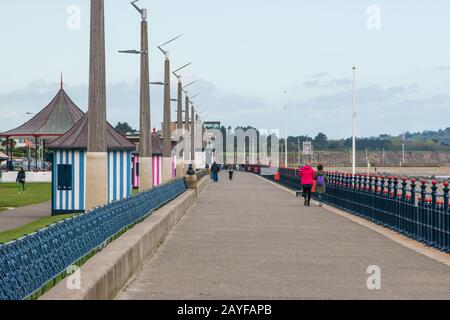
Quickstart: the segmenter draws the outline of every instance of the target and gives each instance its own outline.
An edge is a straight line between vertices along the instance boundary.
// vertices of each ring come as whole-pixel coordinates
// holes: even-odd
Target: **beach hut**
[[[52,184],[52,214],[59,214],[85,212],[86,186],[86,168],[86,161],[88,138],[88,114],[85,114],[77,124],[65,134],[48,145],[49,150],[54,150]],[[131,195],[131,187],[132,183],[131,178],[131,163],[132,153],[136,150],[136,146],[119,133],[108,122],[106,140],[107,144],[108,158],[108,198],[109,202],[123,199]]]

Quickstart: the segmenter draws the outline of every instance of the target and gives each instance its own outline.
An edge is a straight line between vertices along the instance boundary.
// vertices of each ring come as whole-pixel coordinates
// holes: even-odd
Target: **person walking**
[[[210,179],[211,180],[213,180],[212,165],[211,166],[208,164],[206,164],[205,168],[208,173],[209,171]]]
[[[19,183],[19,194],[23,192],[25,193],[25,185],[26,175],[25,170],[21,166],[17,175],[16,182]]]
[[[300,175],[303,192],[303,196],[305,200],[304,203],[305,206],[310,206],[310,203],[315,173],[313,169],[308,162],[306,165],[302,167],[300,171]]]
[[[233,179],[234,172],[235,170],[235,166],[233,165],[228,165],[229,179],[231,182]]]
[[[219,165],[215,162],[214,162],[211,168],[212,177],[214,182],[214,183],[218,183],[218,174],[220,170]]]
[[[328,182],[328,178],[324,170],[324,166],[320,164],[317,168],[318,170],[315,174],[314,180],[315,178],[316,182],[316,189],[315,193],[317,194],[319,202],[319,203],[320,208],[323,204],[323,197],[326,192],[326,186]]]

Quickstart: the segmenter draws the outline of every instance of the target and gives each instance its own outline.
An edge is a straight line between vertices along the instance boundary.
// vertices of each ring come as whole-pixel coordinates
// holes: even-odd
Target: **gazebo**
[[[89,113],[86,113],[69,131],[49,144],[48,148],[54,151],[52,182],[52,214],[62,214],[72,212],[85,212],[86,208],[86,181],[92,177],[86,177],[86,164],[88,140],[88,123]],[[131,196],[131,187],[132,183],[131,178],[131,161],[132,153],[136,150],[136,146],[123,136],[107,122],[106,135],[106,140],[108,156],[108,167],[104,169],[108,171],[108,200],[113,201],[120,200]]]
[[[61,88],[49,104],[31,119],[19,127],[6,132],[0,133],[0,137],[7,139],[7,146],[6,153],[9,154],[10,160],[12,160],[13,154],[10,139],[25,138],[34,138],[36,149],[39,141],[42,141],[43,150],[45,150],[45,145],[46,141],[55,139],[63,135],[70,129],[83,117],[84,113],[70,98],[64,90],[62,79],[61,82]],[[37,151],[35,161],[37,167],[38,156],[37,158]]]

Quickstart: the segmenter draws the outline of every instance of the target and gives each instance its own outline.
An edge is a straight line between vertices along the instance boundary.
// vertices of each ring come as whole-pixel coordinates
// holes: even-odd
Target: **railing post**
[[[408,234],[409,229],[408,220],[408,208],[406,196],[407,196],[407,179],[406,177],[402,177],[402,184],[401,182],[402,187],[401,196],[402,210],[402,214],[400,224],[400,229],[401,229],[403,233]]]
[[[379,210],[380,209],[379,205],[380,201],[379,192],[379,176],[377,175],[375,175],[374,180],[374,184],[372,192],[373,192],[373,196],[374,220],[376,223],[380,223],[380,219]]]
[[[393,213],[395,209],[392,207],[394,207],[394,203],[392,200],[392,193],[393,187],[392,180],[392,176],[388,176],[387,181],[387,197],[385,198],[386,204],[386,218],[385,223],[388,227],[392,229],[393,227]]]
[[[374,200],[375,198],[373,192],[374,177],[371,175],[369,175],[368,184],[368,195],[370,203],[370,220],[373,221],[374,221]]]
[[[447,252],[448,253],[450,253],[450,223],[449,202],[449,192],[450,190],[449,185],[450,185],[448,181],[447,181],[445,182],[444,183],[444,204],[443,213],[444,211],[443,218],[442,236],[443,238],[443,250]]]
[[[364,208],[365,206],[363,205],[365,201],[364,192],[363,182],[363,178],[362,175],[358,175],[357,180],[358,178],[358,188],[355,195],[356,197],[355,205],[355,209],[357,212],[359,216],[366,216],[367,214],[368,213],[364,212]]]
[[[385,176],[382,176],[381,178],[380,193],[380,211],[381,215],[380,219],[381,225],[382,223],[384,227],[387,227],[386,220],[386,213],[385,215],[386,208],[385,195],[384,197],[385,191],[385,182],[386,184]]]
[[[426,237],[425,227],[426,215],[425,210],[426,212],[426,182],[425,180],[421,180],[421,187],[420,185],[421,191],[420,190],[421,197],[420,201],[419,220],[419,233],[420,239],[425,241],[426,243],[428,240]]]
[[[432,188],[431,197],[432,195],[431,209],[429,213],[429,217],[428,219],[429,223],[429,227],[430,241],[432,246],[435,247],[437,246],[437,239],[438,241],[437,233],[438,223],[439,219],[437,207],[437,191],[438,189],[436,180],[433,180],[431,190]]]
[[[399,180],[398,176],[394,176],[393,181],[393,194],[394,208],[394,212],[392,212],[393,218],[393,224],[394,230],[399,231],[400,229],[399,220],[400,222],[401,210],[400,203],[398,198]]]
[[[412,178],[410,186],[411,190],[411,200],[409,213],[411,225],[411,233],[415,239],[419,240],[420,239],[419,232],[419,224],[418,215],[419,209],[416,205],[416,179]]]

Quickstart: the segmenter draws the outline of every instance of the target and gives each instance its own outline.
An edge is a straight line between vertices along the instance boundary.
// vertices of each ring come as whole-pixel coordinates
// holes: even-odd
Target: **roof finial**
[[[64,87],[63,78],[63,74],[61,71],[61,79],[60,86],[61,84],[61,89],[62,91]]]

